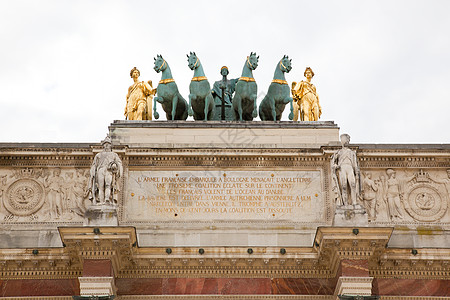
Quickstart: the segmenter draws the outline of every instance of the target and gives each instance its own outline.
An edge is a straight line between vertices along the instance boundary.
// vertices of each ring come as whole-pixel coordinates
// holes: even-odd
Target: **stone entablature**
[[[385,284],[384,280],[406,280],[400,286],[412,280],[418,281],[424,278],[426,285],[430,281],[444,286],[450,275],[449,263],[450,255],[448,249],[419,249],[417,254],[412,254],[410,249],[385,249],[392,232],[392,228],[350,228],[318,228],[313,247],[280,249],[272,247],[218,247],[204,248],[203,254],[196,248],[174,248],[142,247],[138,246],[135,229],[130,227],[66,227],[59,230],[64,247],[51,249],[0,249],[1,278],[12,284],[18,280],[63,280],[83,278],[80,282],[88,281],[93,289],[105,289],[104,283],[108,282],[108,291],[113,291],[117,285],[119,295],[133,294],[142,292],[153,293],[151,287],[160,289],[158,278],[164,280],[186,278],[192,281],[213,280],[245,281],[252,280],[270,280],[281,288],[291,285],[290,281],[302,280],[303,284],[320,284],[324,290],[314,291],[330,296],[342,289],[355,287],[364,288],[367,294],[367,283],[376,280],[376,288],[380,289]],[[87,271],[83,269],[83,264],[90,260],[110,261],[116,283],[104,276],[95,278],[92,267],[88,275],[81,276]],[[445,291],[435,290],[433,295],[445,295]],[[400,291],[393,286],[389,288],[397,295]],[[133,290],[132,286],[140,286],[139,291]],[[351,274],[355,274],[353,279],[347,277]],[[407,295],[413,295],[406,291],[402,292]],[[153,285],[147,286],[150,279]]]
[[[333,221],[334,195],[331,185],[330,164],[331,155],[338,149],[338,128],[331,122],[298,123],[278,122],[272,125],[267,122],[245,123],[210,122],[206,123],[172,122],[115,121],[110,128],[114,145],[114,150],[123,161],[124,170],[118,202],[119,225],[136,226],[141,245],[169,246],[177,239],[178,246],[212,246],[219,242],[224,246],[230,245],[239,246],[256,245],[297,247],[311,245],[317,226],[331,226]],[[0,182],[2,202],[0,217],[5,246],[61,246],[56,230],[57,226],[76,226],[82,224],[84,211],[89,204],[87,186],[90,165],[95,154],[103,150],[100,144],[0,144]],[[396,226],[390,246],[426,247],[432,243],[444,248],[450,245],[448,231],[450,227],[448,180],[447,169],[450,169],[450,145],[352,145],[351,149],[356,150],[361,169],[362,183],[367,183],[365,194],[372,204],[373,216],[369,226]],[[185,178],[195,180],[222,178],[226,175],[239,179],[254,175],[256,180],[292,180],[292,174],[308,174],[307,181],[316,178],[316,191],[302,195],[316,206],[301,207],[297,220],[295,208],[287,212],[294,201],[285,201],[286,207],[266,207],[265,213],[252,213],[248,219],[245,212],[231,214],[221,217],[221,212],[205,197],[202,203],[182,200],[179,204],[193,211],[193,215],[186,217],[175,211],[161,215],[159,210],[146,215],[140,208],[155,209],[150,198],[142,193],[157,188],[161,183],[149,182],[138,191],[134,185],[137,174],[163,179]],[[229,147],[224,147],[226,140],[219,146],[192,143],[165,148],[166,143],[125,143],[126,139],[156,135],[157,130],[161,130],[159,137],[166,136],[166,129],[196,135],[198,130],[230,130],[237,132]],[[297,130],[300,138],[303,131],[333,131],[325,144],[320,145],[313,141],[306,147],[280,147],[274,147],[275,143],[252,143],[260,138],[278,138],[290,130]],[[276,198],[280,189],[262,187],[242,189],[242,196],[252,199],[260,193],[266,198]],[[388,188],[399,191],[391,193],[391,202],[399,204],[388,212]],[[167,186],[152,196],[156,196],[177,191]],[[302,183],[283,183],[289,190],[295,187],[302,189]],[[235,211],[251,208],[262,211],[261,207],[232,206]],[[252,139],[239,140],[242,131],[252,134]],[[300,192],[281,192],[289,200]],[[190,230],[190,236],[183,235],[176,229],[180,227]],[[301,213],[314,213],[317,217],[304,218]],[[226,205],[220,196],[216,195],[217,204]],[[202,192],[214,192],[217,188],[202,188]],[[135,136],[123,136],[122,129]],[[276,205],[275,201],[268,201],[264,205]],[[264,234],[277,228],[276,234]],[[249,228],[243,235],[239,228]],[[393,172],[396,180],[388,181]],[[193,193],[194,187],[184,190]],[[35,231],[30,235],[30,224]],[[273,131],[273,135],[267,136],[267,131]],[[249,205],[258,205],[251,199]],[[228,193],[234,187],[229,184]],[[196,213],[200,207],[203,213]]]
[[[407,280],[447,280],[450,276],[450,198],[450,145],[387,145],[351,144],[350,148],[356,152],[361,172],[362,192],[360,202],[371,214],[370,222],[345,228],[333,227],[335,207],[335,193],[332,188],[331,157],[340,148],[338,127],[331,122],[285,124],[264,122],[231,124],[219,122],[205,123],[181,122],[167,123],[131,121],[117,121],[109,127],[115,151],[121,159],[124,170],[117,201],[119,227],[100,227],[100,234],[94,232],[94,226],[83,227],[85,209],[90,205],[88,194],[89,169],[95,155],[103,150],[101,144],[0,144],[0,277],[15,280],[53,279],[74,280],[83,276],[83,261],[87,259],[111,259],[119,290],[127,279],[168,278],[254,278],[279,280],[301,278],[324,280],[334,289],[324,299],[331,299],[344,260],[360,260],[375,286],[383,285],[385,280],[396,278]],[[317,132],[316,138],[308,138],[309,132]],[[196,135],[205,137],[189,143]]]

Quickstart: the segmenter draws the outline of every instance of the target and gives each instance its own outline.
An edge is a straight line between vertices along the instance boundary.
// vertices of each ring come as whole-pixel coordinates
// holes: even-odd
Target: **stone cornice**
[[[284,278],[334,278],[341,259],[364,259],[369,261],[369,274],[376,278],[411,278],[444,279],[450,277],[450,251],[446,249],[419,249],[414,255],[411,249],[388,249],[386,245],[392,232],[392,228],[341,228],[323,227],[318,229],[313,247],[300,248],[258,247],[204,247],[201,252],[199,247],[182,247],[177,248],[151,247],[139,248],[136,242],[136,235],[134,227],[99,227],[100,233],[92,227],[68,227],[59,229],[64,248],[30,249],[0,249],[0,273],[2,278],[18,279],[29,278],[75,278],[81,276],[83,259],[111,259],[116,277],[123,278],[168,278],[172,277],[233,278],[264,278],[271,277]]]
[[[115,300],[191,300],[335,300],[334,295],[132,295],[128,296],[117,296]],[[429,296],[380,296],[379,300],[447,300],[449,297]],[[70,300],[74,299],[70,296],[27,296],[25,297],[0,297],[4,300],[23,300],[27,299],[32,300]]]

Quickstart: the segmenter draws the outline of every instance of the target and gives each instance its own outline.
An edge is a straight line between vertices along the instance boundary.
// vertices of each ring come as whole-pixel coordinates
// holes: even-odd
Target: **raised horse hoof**
[[[155,112],[154,114],[154,118],[157,119],[159,119],[159,113]]]

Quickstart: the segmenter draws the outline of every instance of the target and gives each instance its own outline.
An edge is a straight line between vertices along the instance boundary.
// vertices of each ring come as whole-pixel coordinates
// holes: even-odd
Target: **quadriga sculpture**
[[[232,102],[235,118],[235,120],[242,121],[252,121],[257,115],[257,85],[253,76],[252,71],[256,69],[258,65],[259,56],[256,56],[256,53],[251,52],[247,58],[243,68],[242,74],[238,81],[236,85],[235,92]]]
[[[191,70],[194,70],[194,75],[192,79],[189,87],[190,91],[189,98],[189,106],[188,110],[189,116],[193,116],[195,120],[213,120],[214,114],[214,101],[213,97],[211,93],[210,85],[204,72],[203,68],[199,59],[194,52],[190,52],[190,55],[187,55],[188,59],[188,65]]]
[[[154,69],[157,73],[162,72],[161,79],[157,87],[157,96],[154,97],[154,103],[153,107],[154,115],[155,119],[159,119],[159,115],[156,110],[156,101],[162,105],[163,109],[166,113],[167,120],[186,120],[188,116],[187,108],[188,108],[186,100],[182,97],[178,90],[178,88],[172,76],[170,68],[168,64],[161,55],[157,55],[154,59]]]
[[[285,75],[284,73],[288,72],[292,69],[291,64],[291,59],[288,58],[288,56],[284,55],[277,65],[272,82],[269,87],[267,94],[261,102],[259,109],[259,114],[262,121],[279,121],[285,108],[286,104],[290,103],[290,110],[289,119],[292,120],[293,118],[293,100],[290,96],[290,87],[285,79]]]

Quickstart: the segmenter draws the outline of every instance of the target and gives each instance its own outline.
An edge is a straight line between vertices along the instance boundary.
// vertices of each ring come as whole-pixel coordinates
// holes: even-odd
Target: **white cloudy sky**
[[[285,53],[292,59],[293,69],[286,77],[289,82],[302,80],[305,66],[312,67],[316,75],[313,79],[319,93],[323,110],[322,120],[332,120],[352,136],[352,143],[450,143],[450,1],[251,1],[20,1],[0,0],[0,142],[97,142],[103,139],[112,120],[123,119],[126,92],[132,80],[129,76],[130,69],[135,66],[141,70],[141,80],[157,82],[161,77],[153,69],[153,57],[161,53],[169,64],[182,95],[187,99],[192,71],[187,67],[186,54],[193,50],[198,54],[210,83],[220,79],[220,66],[228,65],[231,78],[239,77],[246,57],[253,50],[260,56],[259,68],[253,72],[260,92],[266,92],[277,62]],[[160,115],[165,114],[159,106]]]

